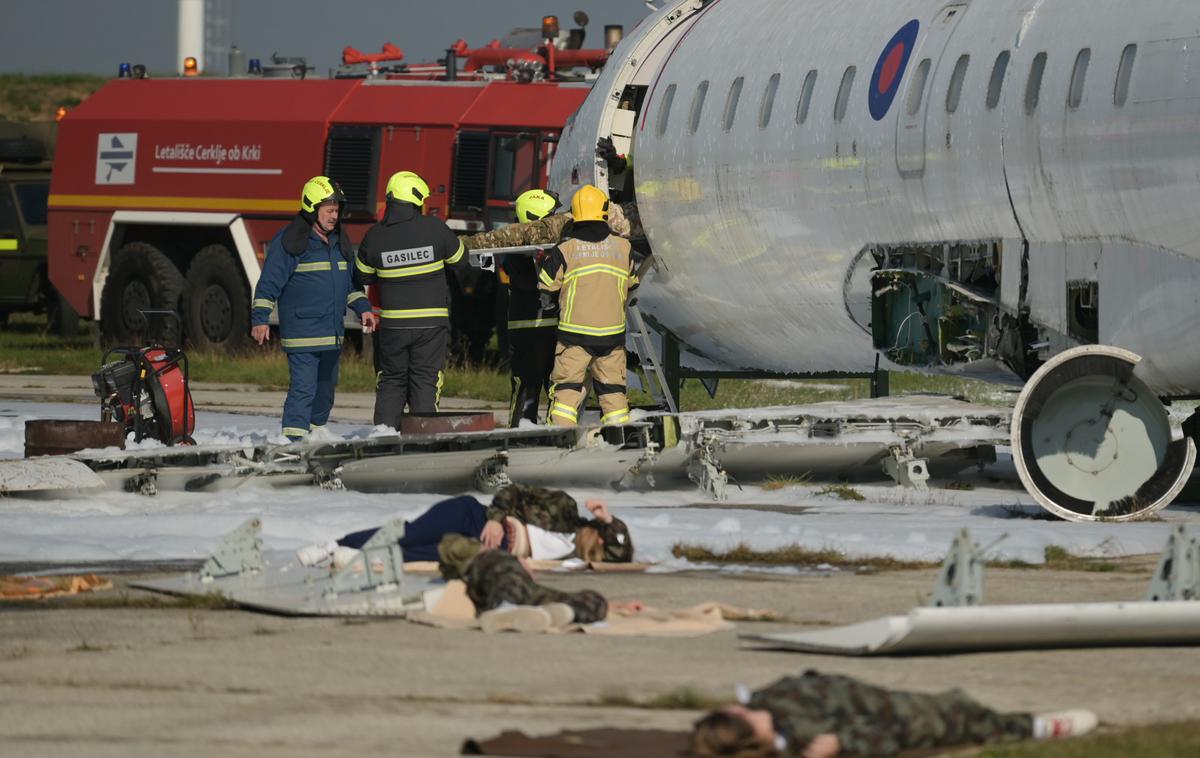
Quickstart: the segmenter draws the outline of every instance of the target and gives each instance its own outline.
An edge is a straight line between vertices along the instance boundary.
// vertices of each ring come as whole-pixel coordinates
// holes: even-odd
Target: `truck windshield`
[[[13,185],[22,216],[27,226],[43,226],[47,224],[47,212],[49,189],[49,182],[17,182]]]

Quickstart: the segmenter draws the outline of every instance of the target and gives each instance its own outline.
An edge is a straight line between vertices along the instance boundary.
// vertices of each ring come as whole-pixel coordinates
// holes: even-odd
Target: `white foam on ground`
[[[1120,524],[1084,524],[1011,517],[1016,512],[1039,513],[1031,498],[1015,483],[1010,462],[1003,454],[999,463],[982,473],[964,477],[975,489],[905,490],[883,482],[853,486],[866,500],[850,501],[820,492],[826,485],[815,483],[768,491],[755,486],[730,487],[730,498],[717,507],[700,492],[690,488],[620,493],[605,489],[571,488],[570,493],[580,502],[593,497],[603,499],[630,526],[639,560],[664,562],[664,570],[696,567],[671,557],[671,546],[680,542],[724,550],[743,542],[757,550],[793,545],[816,549],[832,548],[853,557],[890,555],[901,559],[940,560],[958,529],[968,528],[976,542],[986,544],[1006,533],[1010,535],[989,554],[996,558],[1042,562],[1046,545],[1057,545],[1084,557],[1159,553],[1174,523],[1187,523],[1200,533],[1200,509],[1176,506],[1162,511],[1159,522]],[[223,535],[251,517],[261,517],[265,547],[289,550],[380,524],[391,517],[412,518],[445,495],[332,492],[310,486],[283,489],[249,488],[213,493],[164,492],[155,497],[113,492],[68,499],[0,498],[0,561],[71,561],[204,559]],[[25,419],[96,417],[88,405],[0,402],[0,458],[22,455]],[[201,413],[196,438],[203,443],[260,443],[278,434],[278,417]],[[359,437],[379,432],[366,425],[332,424],[330,433]],[[746,509],[752,504],[777,510]],[[486,504],[489,496],[475,493]]]

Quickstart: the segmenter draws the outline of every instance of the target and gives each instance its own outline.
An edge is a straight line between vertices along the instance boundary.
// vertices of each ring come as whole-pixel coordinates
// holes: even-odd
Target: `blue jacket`
[[[255,289],[251,319],[251,326],[266,325],[272,310],[277,307],[282,346],[286,352],[314,352],[340,348],[343,336],[345,308],[349,306],[360,316],[371,307],[358,282],[352,258],[345,255],[351,246],[342,243],[340,227],[330,234],[328,244],[309,228],[304,236],[304,220],[299,217],[274,236],[269,246],[261,275]]]

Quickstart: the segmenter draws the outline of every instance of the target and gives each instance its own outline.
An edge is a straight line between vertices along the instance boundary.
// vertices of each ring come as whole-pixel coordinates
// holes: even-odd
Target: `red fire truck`
[[[338,181],[348,196],[346,224],[356,242],[383,209],[385,183],[393,171],[414,170],[424,177],[433,191],[425,207],[457,230],[472,232],[513,220],[512,201],[521,191],[545,184],[548,163],[562,127],[586,95],[595,71],[607,59],[607,51],[577,49],[547,41],[532,49],[507,48],[496,42],[474,51],[459,40],[438,65],[406,66],[397,47],[367,56],[347,47],[342,60],[351,66],[328,79],[312,79],[303,64],[287,66],[288,78],[253,75],[231,78],[117,79],[100,89],[61,121],[49,203],[50,280],[81,315],[99,320],[106,341],[130,341],[143,332],[142,308],[179,308],[189,341],[199,348],[234,349],[248,345],[250,300],[270,238],[298,210],[299,189],[310,176],[325,174]],[[251,70],[271,69],[251,60]]]

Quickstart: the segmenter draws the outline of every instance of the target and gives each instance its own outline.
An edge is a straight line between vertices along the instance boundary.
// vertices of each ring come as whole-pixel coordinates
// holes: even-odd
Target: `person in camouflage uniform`
[[[1037,716],[1027,713],[1001,713],[984,707],[957,689],[937,694],[926,694],[886,690],[845,676],[821,674],[811,670],[798,677],[786,677],[750,695],[745,705],[731,706],[711,713],[693,726],[691,756],[757,756],[792,754],[815,758],[838,755],[887,756],[909,749],[1068,736],[1084,733],[1095,726],[1095,715],[1085,711],[1068,711]]]
[[[507,327],[510,350],[511,382],[510,426],[516,428],[523,418],[537,424],[540,396],[549,390],[557,339],[558,309],[557,299],[539,292],[537,274],[532,255],[513,254],[500,256],[497,262],[498,273],[509,289]],[[515,202],[518,223],[462,238],[467,250],[556,244],[565,236],[573,220],[571,213],[555,213],[559,205],[559,199],[551,192],[535,189],[521,194]],[[614,233],[629,238],[635,229],[641,235],[636,206],[629,202],[626,208],[611,207],[609,223]]]
[[[605,598],[595,591],[564,592],[537,584],[519,559],[505,551],[485,548],[479,541],[458,535],[447,535],[439,545],[439,568],[445,580],[462,579],[478,615],[495,609],[506,603],[519,606],[538,606],[561,602],[572,609],[575,623],[591,623],[603,620],[608,614],[608,604]]]
[[[523,523],[553,532],[575,532],[581,528],[590,527],[597,531],[603,546],[603,560],[613,562],[631,562],[633,555],[633,542],[626,523],[608,513],[606,506],[598,501],[587,501],[586,506],[594,518],[588,519],[581,516],[576,501],[563,491],[511,483],[496,494],[485,515],[489,522],[479,537],[486,547],[497,547],[504,534],[503,525],[507,517],[512,517]]]

